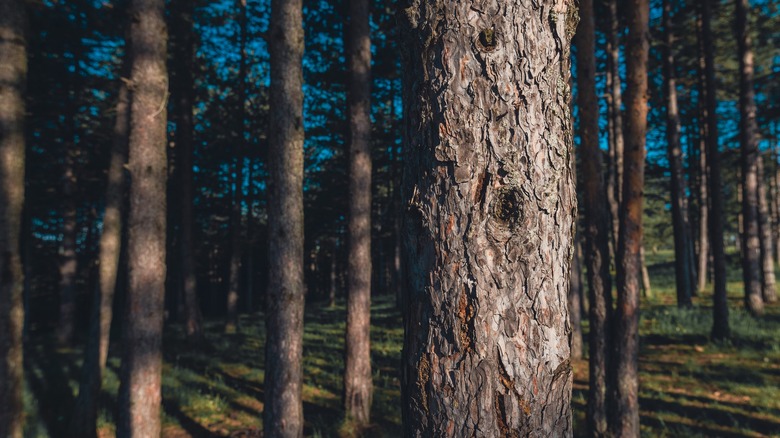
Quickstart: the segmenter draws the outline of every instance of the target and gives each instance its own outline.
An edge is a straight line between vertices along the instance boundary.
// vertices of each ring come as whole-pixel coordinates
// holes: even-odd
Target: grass
[[[753,318],[742,310],[742,288],[737,267],[732,265],[729,287],[730,321],[733,336],[731,342],[718,344],[709,341],[708,334],[711,328],[711,294],[706,291],[694,300],[694,309],[678,309],[675,304],[673,268],[669,251],[647,254],[654,294],[644,298],[641,318],[640,395],[642,434],[649,437],[741,437],[780,436],[780,305],[770,305],[764,318]],[[220,321],[207,322],[204,345],[196,349],[187,344],[180,326],[172,325],[166,328],[163,386],[163,420],[165,437],[260,437],[263,404],[264,320],[262,314],[243,315],[238,333],[224,336]],[[307,437],[349,436],[353,433],[343,418],[340,399],[342,381],[345,310],[343,305],[330,308],[313,304],[307,309],[304,349],[304,406]],[[24,401],[28,418],[26,437],[62,437],[77,389],[81,352],[77,350],[58,350],[49,336],[34,337],[26,349],[27,390]],[[383,437],[401,436],[399,367],[403,333],[401,319],[391,298],[377,297],[372,312],[372,356],[374,375],[373,428],[365,435]],[[118,348],[113,348],[105,377],[99,421],[101,437],[113,437],[119,369]],[[587,386],[587,360],[574,360],[575,376],[573,399],[577,435],[583,433]]]

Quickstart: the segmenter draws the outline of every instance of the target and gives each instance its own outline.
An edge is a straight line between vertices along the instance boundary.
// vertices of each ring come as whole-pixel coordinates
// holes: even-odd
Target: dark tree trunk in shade
[[[620,73],[620,41],[621,29],[618,12],[618,0],[607,0],[607,6],[609,14],[609,25],[607,37],[608,67],[610,71],[610,82],[611,88],[608,92],[610,105],[609,111],[612,125],[612,140],[614,151],[614,160],[611,164],[615,176],[614,193],[615,204],[613,216],[613,242],[615,251],[617,251],[620,229],[620,214],[623,196],[622,190],[623,184],[624,139],[623,132],[624,127],[622,103],[622,83]]]
[[[723,225],[724,213],[721,174],[720,154],[718,145],[717,106],[715,83],[714,46],[711,26],[712,6],[716,0],[704,0],[699,5],[701,9],[702,31],[702,47],[704,51],[704,70],[706,106],[707,162],[709,170],[708,181],[708,189],[710,201],[709,221],[708,226],[710,243],[712,252],[714,285],[713,296],[713,327],[711,335],[715,340],[727,339],[730,335],[728,316],[727,291],[727,268],[724,247]]]
[[[680,122],[678,108],[675,70],[674,51],[675,37],[672,18],[672,5],[670,0],[665,0],[663,6],[664,35],[665,39],[664,72],[667,109],[666,122],[667,155],[670,164],[671,182],[670,188],[672,205],[672,214],[675,255],[675,273],[677,297],[677,305],[681,307],[690,307],[692,294],[690,254],[689,246],[691,242],[690,229],[688,218],[687,191],[683,161],[683,155],[680,140]]]
[[[234,196],[231,217],[231,246],[227,301],[227,317],[225,327],[225,333],[235,333],[238,322],[238,309],[241,267],[244,237],[243,232],[243,214],[244,156],[246,152],[245,131],[245,120],[247,61],[246,56],[247,13],[246,0],[237,0],[235,5],[238,9],[239,63],[236,91],[238,103],[236,118],[235,138],[232,146],[236,152],[234,156],[235,163]]]
[[[607,432],[608,360],[610,340],[609,329],[612,308],[609,246],[609,228],[607,201],[603,184],[602,155],[599,145],[599,116],[595,77],[596,73],[595,50],[595,21],[593,0],[581,0],[580,5],[580,20],[575,39],[577,55],[578,102],[580,119],[581,157],[584,205],[582,209],[584,214],[585,260],[590,307],[589,312],[589,359],[588,428],[590,436],[604,436]]]
[[[613,362],[615,367],[612,371],[616,396],[612,422],[609,426],[614,437],[639,437],[638,370],[639,338],[638,333],[641,272],[641,257],[643,233],[642,227],[645,147],[647,123],[647,66],[649,47],[649,0],[632,0],[626,3],[628,20],[626,86],[625,155],[624,159],[620,233],[618,241],[617,264],[617,303],[614,323]]]
[[[97,437],[97,419],[99,398],[108,352],[113,306],[122,240],[122,223],[124,206],[125,180],[125,166],[127,159],[129,91],[127,85],[127,68],[123,68],[119,89],[110,160],[107,177],[106,200],[99,246],[99,284],[95,292],[90,322],[89,336],[81,372],[79,391],[70,425],[69,437]]]
[[[75,318],[75,285],[78,261],[76,247],[77,219],[76,195],[75,157],[75,133],[71,143],[65,147],[65,156],[63,160],[62,197],[64,204],[62,208],[62,236],[60,244],[59,263],[59,319],[57,331],[57,342],[62,346],[69,346],[73,343]]]
[[[189,0],[176,0],[173,4],[172,19],[174,34],[176,40],[174,56],[176,71],[176,81],[174,89],[176,130],[175,132],[176,152],[180,182],[180,211],[179,220],[180,238],[179,247],[181,288],[183,293],[185,331],[188,338],[197,341],[202,337],[202,319],[197,290],[197,278],[195,262],[195,248],[193,233],[194,214],[193,207],[193,155],[194,151],[193,130],[193,104],[194,100],[193,65],[193,2]]]
[[[369,423],[372,400],[372,383],[370,341],[370,315],[372,270],[371,247],[371,179],[372,169],[370,136],[371,132],[370,105],[371,81],[371,50],[368,0],[349,0],[348,47],[348,66],[350,79],[347,91],[350,134],[349,165],[348,272],[346,345],[344,385],[344,399],[346,416],[360,427]]]
[[[130,37],[131,81],[129,144],[130,206],[128,218],[128,283],[124,337],[124,351],[119,398],[119,419],[117,426],[117,437],[158,437],[161,431],[160,421],[162,356],[162,338],[166,269],[166,188],[167,176],[166,141],[168,77],[166,66],[167,54],[167,30],[164,17],[164,0],[132,0],[130,8],[131,19]]]
[[[269,40],[271,72],[269,146],[269,200],[268,205],[269,239],[269,278],[267,302],[267,327],[265,381],[264,431],[267,438],[286,437],[301,437],[303,433],[302,378],[303,316],[304,304],[303,165],[303,123],[302,58],[304,43],[301,0],[271,0],[271,14]]]
[[[739,53],[740,85],[739,105],[740,111],[740,133],[743,193],[742,202],[743,224],[743,274],[745,290],[745,305],[752,314],[759,315],[763,313],[761,246],[758,215],[759,205],[759,185],[763,183],[758,178],[758,167],[759,153],[757,133],[755,95],[753,87],[754,67],[754,59],[748,23],[748,16],[750,9],[749,0],[736,0],[735,23],[735,30]]]
[[[20,250],[20,239],[25,179],[24,96],[27,71],[27,52],[25,4],[20,0],[1,0],[0,5],[0,59],[2,63],[0,70],[0,100],[0,437],[21,438],[23,433],[23,336],[24,315],[23,290],[24,281]]]
[[[773,140],[775,144],[772,148],[772,160],[773,164],[772,169],[773,173],[771,177],[773,182],[774,190],[772,196],[773,209],[772,214],[773,218],[774,236],[775,243],[774,247],[776,254],[777,263],[780,263],[780,160],[780,140],[778,136],[776,123],[773,127]]]
[[[774,270],[773,247],[773,240],[770,214],[767,196],[767,187],[764,176],[764,168],[763,157],[759,154],[757,165],[759,186],[758,193],[759,214],[758,216],[761,250],[762,280],[762,290],[763,300],[768,303],[777,301],[776,279]]]
[[[405,160],[403,195],[406,210],[403,230],[406,297],[403,310],[405,333],[402,361],[402,409],[405,436],[474,437],[517,436],[572,436],[570,346],[567,301],[576,204],[572,174],[573,160],[569,103],[569,43],[577,23],[577,10],[569,1],[543,1],[533,5],[503,0],[477,9],[470,3],[439,0],[413,0],[400,13],[405,76],[403,81]]]
[[[570,278],[570,288],[568,296],[569,302],[568,308],[570,324],[572,329],[571,340],[571,356],[575,359],[583,359],[583,342],[582,323],[581,319],[582,315],[582,304],[581,300],[582,294],[582,277],[581,260],[579,248],[579,232],[576,232],[574,240],[575,247],[572,257],[572,264]]]

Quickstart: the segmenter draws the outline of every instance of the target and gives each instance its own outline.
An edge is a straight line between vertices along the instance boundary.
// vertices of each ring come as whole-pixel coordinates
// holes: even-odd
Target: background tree
[[[569,41],[576,28],[576,11],[570,2],[542,2],[542,11],[510,1],[476,10],[466,3],[439,1],[413,1],[400,13],[404,61],[405,166],[403,197],[407,207],[403,232],[407,294],[403,311],[405,332],[402,371],[402,403],[405,435],[448,436],[550,435],[563,436],[572,434],[570,407],[571,383],[567,295],[574,226],[574,194],[569,115]],[[545,80],[532,73],[545,68]]]

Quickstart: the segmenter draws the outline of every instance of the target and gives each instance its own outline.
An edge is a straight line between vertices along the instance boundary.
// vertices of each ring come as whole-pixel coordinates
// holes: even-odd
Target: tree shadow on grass
[[[75,399],[73,392],[70,385],[71,380],[78,381],[79,368],[71,356],[57,352],[54,343],[48,339],[25,350],[24,355],[26,381],[37,402],[39,415],[52,438],[67,438],[67,430]]]

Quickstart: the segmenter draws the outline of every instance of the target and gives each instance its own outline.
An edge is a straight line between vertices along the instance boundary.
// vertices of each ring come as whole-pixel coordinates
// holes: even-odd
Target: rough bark
[[[680,142],[680,121],[678,109],[674,54],[675,36],[672,21],[671,0],[665,0],[663,7],[664,33],[665,41],[664,71],[667,109],[666,120],[667,154],[670,166],[671,180],[670,190],[671,194],[675,257],[675,272],[677,299],[677,305],[681,307],[690,307],[692,293],[690,257],[690,228],[688,219],[687,190],[684,171],[682,150]]]
[[[727,293],[726,283],[727,271],[724,248],[723,231],[723,203],[720,156],[718,144],[718,133],[716,108],[714,52],[713,37],[711,27],[712,6],[716,0],[705,0],[700,3],[702,26],[702,47],[704,51],[704,70],[706,109],[707,156],[710,206],[708,229],[713,261],[714,288],[713,293],[713,328],[711,334],[715,340],[727,339],[730,335],[728,316]]]
[[[107,173],[106,200],[99,246],[99,284],[95,292],[90,323],[89,336],[82,367],[79,391],[69,429],[69,435],[75,437],[96,437],[99,396],[108,353],[110,332],[113,314],[113,306],[121,247],[125,181],[124,169],[127,159],[129,91],[126,80],[127,71],[123,69],[120,81],[109,168]]]
[[[282,437],[301,437],[303,433],[302,384],[302,349],[304,294],[303,199],[303,163],[302,58],[304,42],[301,0],[272,0],[269,39],[271,68],[269,150],[269,194],[268,211],[269,233],[269,278],[267,302],[267,323],[264,425],[265,436],[269,438]]]
[[[743,227],[743,274],[745,290],[745,306],[755,316],[763,313],[761,249],[758,215],[758,187],[760,183],[758,177],[758,162],[759,156],[756,117],[755,93],[753,89],[754,63],[751,39],[748,28],[749,0],[736,0],[735,23],[735,30],[739,53],[740,85],[739,105],[740,111],[740,133],[743,192],[742,201]]]
[[[372,169],[370,136],[371,130],[370,107],[371,75],[371,49],[369,19],[369,2],[365,0],[349,0],[348,43],[348,64],[350,80],[347,91],[350,134],[349,159],[349,203],[348,242],[349,246],[348,267],[347,320],[345,347],[344,401],[347,418],[360,427],[369,424],[372,399],[372,384],[370,342],[370,317],[372,265],[371,252],[371,175]]]
[[[762,297],[765,302],[769,303],[777,301],[776,281],[774,268],[773,247],[773,241],[769,203],[767,197],[767,191],[764,176],[764,170],[763,157],[759,154],[757,166],[759,186],[758,195],[758,221],[760,237],[762,274]]]
[[[128,283],[124,340],[124,351],[119,399],[118,437],[157,437],[161,431],[160,415],[162,356],[162,338],[166,269],[166,190],[167,174],[166,141],[168,77],[166,65],[167,53],[167,30],[164,18],[164,0],[133,0],[130,7],[131,72],[130,125],[129,143],[130,207],[128,218]]]
[[[0,437],[21,438],[23,431],[23,344],[22,339],[24,320],[23,288],[24,280],[20,251],[20,239],[24,190],[25,150],[24,127],[25,102],[24,98],[27,64],[26,16],[24,2],[20,0],[1,0],[0,5]]]
[[[592,0],[581,0],[580,5],[580,21],[575,40],[577,55],[578,102],[580,118],[581,156],[583,191],[584,229],[588,292],[590,304],[589,315],[590,330],[589,337],[589,386],[587,419],[589,436],[604,436],[607,432],[607,373],[610,339],[609,328],[612,306],[611,289],[608,217],[607,202],[603,185],[602,154],[599,145],[599,116],[595,77],[596,73],[595,52],[595,18]]]
[[[177,0],[174,4],[172,19],[176,40],[174,56],[176,69],[175,100],[174,106],[176,125],[175,136],[180,184],[180,210],[179,225],[180,235],[179,248],[181,289],[183,293],[183,307],[185,331],[188,339],[196,341],[202,337],[202,319],[197,290],[197,277],[195,263],[195,245],[193,239],[193,224],[194,220],[193,201],[193,153],[194,149],[193,132],[193,103],[194,99],[193,66],[193,2],[189,0]]]
[[[535,4],[507,1],[470,3],[414,0],[400,12],[404,66],[405,159],[403,198],[407,204],[403,233],[406,292],[404,311],[405,336],[402,363],[402,407],[405,436],[474,437],[515,436],[572,436],[570,350],[567,300],[576,204],[572,171],[569,76],[569,41],[576,27],[577,11],[569,1],[542,1]]]
[[[642,226],[645,148],[647,121],[647,66],[649,46],[649,0],[632,0],[627,3],[628,23],[626,81],[625,155],[624,159],[620,230],[617,260],[617,304],[614,323],[613,361],[616,396],[613,421],[610,427],[613,435],[619,437],[639,437],[638,374],[638,349],[639,298],[641,275],[641,258],[643,231]]]

